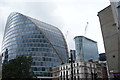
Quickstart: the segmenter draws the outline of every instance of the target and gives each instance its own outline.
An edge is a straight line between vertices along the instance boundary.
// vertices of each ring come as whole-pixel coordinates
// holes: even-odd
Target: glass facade
[[[25,55],[26,56],[32,56],[33,60],[33,62],[31,67],[34,72],[37,76],[44,77],[51,77],[52,75],[51,68],[54,66],[60,65],[62,61],[63,62],[66,63],[68,58],[67,45],[66,43],[63,35],[59,29],[53,26],[37,20],[33,19],[22,14],[18,13],[14,12],[16,13],[11,13],[11,14],[8,18],[7,22],[3,39],[2,50],[3,56],[7,48],[8,52],[8,60],[14,59],[17,56]],[[4,61],[4,56],[3,59]]]
[[[86,61],[92,59],[95,61],[98,61],[98,52],[97,43],[94,41],[83,36],[77,36],[74,38],[75,40],[76,54],[76,60],[82,60]]]

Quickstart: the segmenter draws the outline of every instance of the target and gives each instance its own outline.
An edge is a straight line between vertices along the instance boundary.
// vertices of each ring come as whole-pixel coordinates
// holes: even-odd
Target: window
[[[77,63],[77,66],[79,66],[79,63]]]
[[[79,80],[80,77],[78,75],[78,80]]]
[[[42,67],[42,71],[45,71],[45,67]]]
[[[46,43],[46,40],[43,40],[44,43]]]
[[[61,73],[61,78],[62,76],[62,71]],[[61,68],[61,70],[62,70],[62,69]]]
[[[65,76],[65,72],[64,70],[64,74]]]
[[[32,51],[35,51],[34,47],[33,49],[32,47]]]
[[[41,66],[43,66],[43,62],[41,62]]]
[[[68,80],[68,71],[66,71],[66,79]]]
[[[43,56],[43,61],[45,61],[45,58]]]
[[[62,66],[61,69],[62,71]],[[62,72],[61,71],[61,73],[62,73]]]
[[[68,66],[66,66],[66,69],[68,69]]]
[[[113,55],[113,58],[115,58],[115,55]]]
[[[77,68],[77,74],[79,74],[79,70]]]
[[[76,76],[74,76],[74,80],[76,80]]]
[[[43,43],[42,45],[41,43],[41,47],[44,47]]]
[[[37,71],[37,67],[34,67],[34,71]]]
[[[74,66],[75,68],[75,63]]]
[[[74,75],[75,73],[75,68],[74,70]]]

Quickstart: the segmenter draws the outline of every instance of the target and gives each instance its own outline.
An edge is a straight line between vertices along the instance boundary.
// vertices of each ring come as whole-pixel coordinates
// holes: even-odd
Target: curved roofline
[[[39,28],[37,24],[33,21],[30,19],[36,20],[43,23],[53,27],[57,29],[61,34],[65,43],[65,45],[67,56],[68,58],[68,51],[67,44],[63,35],[61,31],[56,27],[47,23],[41,21],[30,17],[25,15],[18,12],[12,12],[9,16],[9,17],[15,14],[19,14],[25,17],[33,23],[40,31],[41,33],[42,31],[42,33],[52,46],[52,47],[57,54],[59,58],[61,61],[62,63],[63,61],[61,57],[60,57],[58,52],[57,52],[55,48],[51,42],[46,36],[43,31]]]
[[[9,16],[13,15],[14,14],[20,14],[27,17],[28,19],[28,17],[41,22],[45,24],[49,25],[59,30],[60,32],[59,28],[58,28],[55,26],[48,23],[46,23],[42,21],[28,16],[18,12],[12,12]],[[33,22],[33,21],[32,20],[32,22]]]
[[[22,14],[18,12],[14,12],[10,13],[10,15],[8,16],[8,20],[9,18],[10,17],[16,14]]]
[[[9,19],[12,15],[19,14],[21,14],[17,12],[14,12],[10,13],[10,14],[7,18],[7,24],[9,20]],[[3,36],[4,34],[2,41],[2,43],[3,43],[5,35],[6,29],[7,29],[7,25],[6,23],[4,32]],[[2,44],[2,45],[3,45],[4,44]]]

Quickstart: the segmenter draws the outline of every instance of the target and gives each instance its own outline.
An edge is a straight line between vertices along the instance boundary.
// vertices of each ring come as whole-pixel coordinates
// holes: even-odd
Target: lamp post
[[[93,80],[93,76],[92,67],[92,63],[90,63],[90,67],[91,75],[91,80]]]
[[[70,57],[69,60],[70,58],[69,62],[71,63],[71,80],[75,80],[73,78],[73,64],[74,62],[72,53],[70,53]]]
[[[87,79],[88,75],[87,67],[86,63],[84,63],[85,69],[84,67],[84,71],[85,75],[84,73],[85,77],[85,80],[89,80]]]

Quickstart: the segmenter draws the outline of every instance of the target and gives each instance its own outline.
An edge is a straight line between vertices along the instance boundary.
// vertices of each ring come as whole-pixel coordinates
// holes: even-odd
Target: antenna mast
[[[82,38],[81,43],[80,52],[81,60],[84,60],[84,53],[83,48],[84,42],[84,38]],[[88,23],[87,21],[84,32],[84,36],[85,38],[87,31]]]

